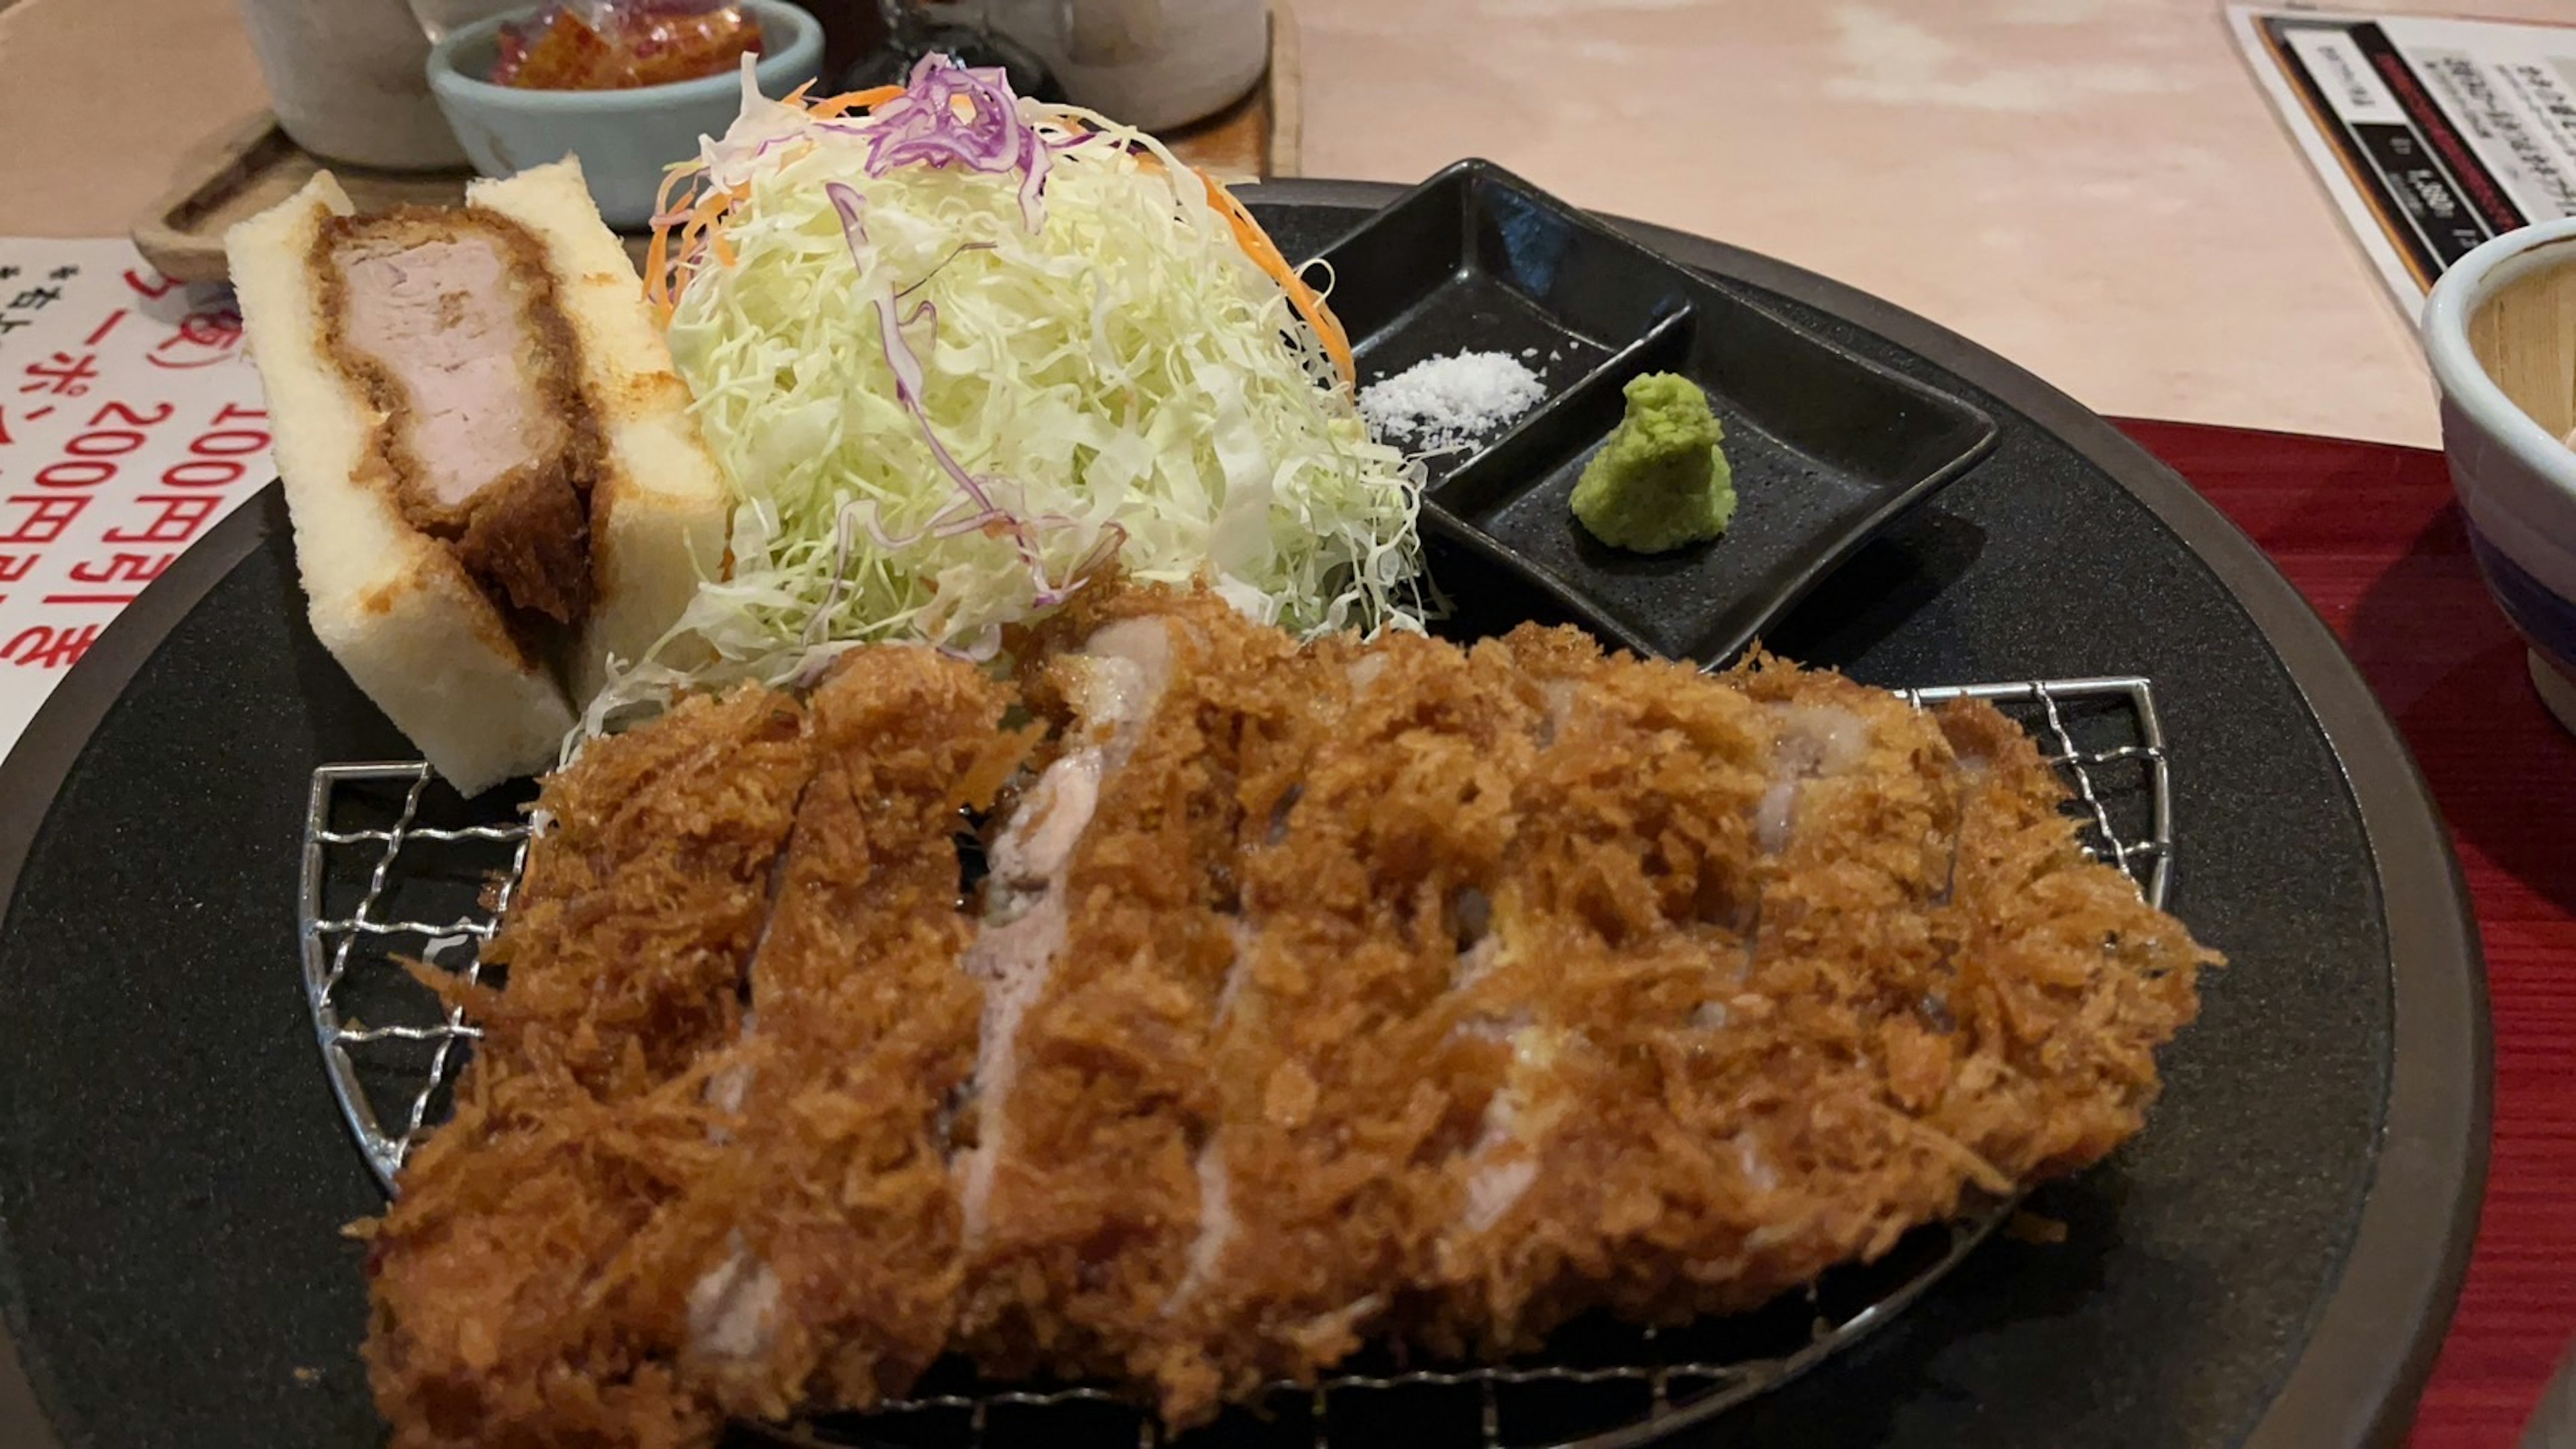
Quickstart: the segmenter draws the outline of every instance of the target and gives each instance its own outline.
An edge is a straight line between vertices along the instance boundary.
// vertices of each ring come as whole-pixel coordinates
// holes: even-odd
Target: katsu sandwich
[[[230,269],[265,390],[314,633],[448,781],[467,794],[547,766],[614,661],[641,658],[721,565],[730,500],[622,245],[600,220],[574,160],[470,185],[465,205],[358,215],[329,172],[226,236]]]
[[[400,1446],[709,1443],[728,1418],[774,1418],[899,1398],[934,1360],[960,1355],[988,1374],[1106,1380],[1187,1427],[1277,1381],[1309,1382],[1372,1340],[1448,1357],[1515,1354],[1591,1312],[1660,1325],[1753,1307],[1838,1263],[1883,1255],[1910,1228],[2095,1163],[2138,1130],[2159,1086],[2154,1052],[2196,1013],[2195,973],[2216,958],[2077,844],[2056,779],[2021,732],[1980,702],[1924,710],[1834,676],[1762,660],[1724,676],[1604,654],[1576,633],[1528,628],[1465,649],[1408,634],[1299,642],[1203,594],[1101,585],[1019,640],[1017,685],[919,645],[858,648],[804,694],[746,686],[593,745],[546,784],[525,876],[494,952],[500,987],[449,987],[485,1029],[450,1122],[413,1158],[371,1242],[372,1383]]]

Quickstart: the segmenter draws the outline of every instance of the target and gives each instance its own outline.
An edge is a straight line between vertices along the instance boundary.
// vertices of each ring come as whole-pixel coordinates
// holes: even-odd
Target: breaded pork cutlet
[[[1484,650],[1473,656],[1417,636],[1364,647],[1342,638],[1311,646],[1290,669],[1264,671],[1278,702],[1244,746],[1236,876],[1240,889],[1237,957],[1219,1001],[1214,1058],[1220,1116],[1200,1146],[1200,1213],[1185,1275],[1165,1302],[1160,1335],[1138,1369],[1157,1382],[1165,1414],[1183,1423],[1269,1379],[1309,1379],[1383,1329],[1410,1285],[1428,1274],[1433,1237],[1459,1212],[1459,1186],[1444,1165],[1467,1147],[1504,1072],[1510,1048],[1466,1021],[1464,993],[1527,802],[1521,788],[1544,716]]]
[[[1508,1048],[1508,1067],[1472,1145],[1450,1162],[1461,1208],[1442,1228],[1409,1333],[1441,1352],[1515,1350],[1632,1277],[1662,1282],[1671,1266],[1636,1261],[1652,1234],[1683,1232],[1743,1197],[1743,1167],[1727,1142],[1679,1131],[1666,1104],[1673,1065],[1694,1051],[1742,971],[1761,890],[1756,829],[1767,780],[1769,735],[1759,706],[1679,665],[1609,661],[1572,633],[1523,630],[1486,647],[1541,704],[1544,723],[1520,787],[1521,821],[1494,887],[1490,929],[1468,949],[1470,1025]]]
[[[537,805],[542,830],[514,895],[505,929],[485,951],[486,962],[508,969],[508,990],[475,1005],[483,1075],[538,1070],[561,1072],[592,1094],[611,1100],[648,1091],[681,1072],[698,1053],[735,1035],[739,1024],[738,983],[770,910],[772,866],[786,842],[814,763],[800,705],[786,694],[746,688],[725,697],[688,699],[655,727],[589,746],[576,766],[551,779]]]
[[[1625,829],[1589,830],[1581,819],[1538,822],[1496,917],[1508,960],[1534,953],[1549,964],[1526,1017],[1557,1029],[1520,1056],[1503,1100],[1529,1152],[1508,1185],[1518,1196],[1495,1216],[1489,1172],[1440,1254],[1452,1293],[1416,1335],[1442,1351],[1518,1352],[1586,1310],[1661,1324],[1752,1308],[1839,1262],[1883,1254],[1909,1228],[1956,1212],[1969,1191],[1999,1194],[2095,1160],[2137,1129],[2155,1088],[2151,1052],[2194,1014],[2191,976],[2208,957],[2120,875],[2083,857],[2058,806],[2064,792],[2023,734],[1982,703],[1921,714],[1880,691],[1766,662],[1717,680],[1627,662],[1581,671],[1557,739],[1597,742],[1642,780],[1630,791],[1612,769],[1547,780],[1544,796],[1577,802]]]
[[[982,931],[966,960],[988,992],[972,1117],[976,1139],[959,1170],[968,1266],[962,1342],[992,1371],[1128,1375],[1133,1355],[1163,1330],[1166,1303],[1187,1274],[1201,1201],[1199,1153],[1219,1109],[1209,1054],[1221,995],[1238,952],[1236,858],[1245,742],[1293,704],[1276,687],[1295,646],[1202,594],[1177,605],[1140,593],[1103,599],[1061,621],[1041,645],[1029,702],[1059,733],[1058,749],[1010,812],[993,844]]]
[[[973,1056],[978,997],[956,966],[967,931],[957,908],[959,809],[987,802],[1022,746],[998,728],[1008,695],[971,668],[920,649],[854,654],[803,705],[762,689],[685,702],[655,727],[593,744],[540,795],[543,831],[495,956],[510,963],[506,990],[471,1003],[487,1034],[460,1082],[458,1114],[406,1165],[396,1206],[374,1230],[370,1367],[401,1446],[685,1444],[710,1438],[726,1413],[777,1413],[802,1400],[866,1403],[882,1381],[905,1382],[945,1345],[959,1270],[939,1113]]]
[[[1000,719],[1007,696],[961,664],[909,649],[859,650],[791,721],[804,764],[770,869],[721,853],[731,959],[750,976],[750,1011],[715,970],[643,971],[718,997],[682,1012],[629,1000],[630,955],[569,938],[631,930],[579,904],[688,890],[600,823],[633,806],[597,752],[548,789],[559,823],[534,852],[500,1015],[528,1020],[497,1038],[508,1057],[415,1164],[384,1232],[373,1362],[401,1444],[698,1442],[719,1417],[865,1405],[895,1393],[944,1348],[994,1376],[1095,1377],[1126,1386],[1186,1427],[1273,1379],[1310,1380],[1372,1338],[1465,1355],[1517,1352],[1595,1310],[1655,1323],[1750,1307],[1962,1205],[2089,1165],[2137,1131],[2157,1088],[2153,1052],[2192,1016],[2205,950],[2078,845],[2058,781],[2024,736],[1982,703],[1919,712],[1895,696],[1767,660],[1723,676],[1604,655],[1576,633],[1528,628],[1465,650],[1415,636],[1296,644],[1203,594],[1101,588],[1016,644],[1036,741],[993,810],[980,897],[957,903],[950,811],[981,802],[1025,747]],[[515,1004],[521,960],[560,963],[534,1002]],[[655,733],[708,715],[699,707],[613,743],[646,759]],[[669,1040],[608,1044],[584,1012]]]
[[[1466,654],[1421,639],[1329,644],[1248,668],[1274,690],[1246,713],[1190,816],[1235,821],[1235,962],[1218,988],[1205,1062],[1195,1059],[1206,967],[1188,973],[1189,1068],[1216,1072],[1213,1119],[1184,1082],[1169,1094],[1164,1141],[1195,1140],[1195,1201],[1161,1157],[1151,1253],[1091,1268],[1095,1282],[1150,1259],[1131,1304],[1162,1303],[1127,1362],[1180,1424],[1272,1377],[1304,1379],[1380,1332],[1446,1352],[1517,1352],[1595,1308],[1659,1322],[1754,1306],[1840,1261],[1882,1253],[1908,1228],[1955,1211],[1969,1190],[2008,1191],[2034,1163],[1988,1152],[2011,1110],[2054,1111],[2032,1095],[1987,1092],[1968,1136],[1924,1113],[1926,1081],[1890,1075],[1944,1062],[1982,1081],[1994,1066],[1953,1040],[1946,1059],[1923,1043],[1960,968],[1960,922],[2009,922],[2021,902],[1953,879],[1971,799],[2039,821],[2096,894],[2153,921],[2131,884],[2075,852],[2054,781],[2030,753],[2008,777],[1960,760],[1938,721],[1887,693],[1769,663],[1726,678],[1604,656],[1577,635],[1525,629]],[[2190,997],[2160,988],[2095,1023],[2129,1043],[2162,1042],[2188,1015]],[[1172,686],[1157,696],[1146,732],[1172,712],[1209,739],[1228,735],[1220,698]],[[2201,958],[2180,932],[2165,932],[2132,965],[2162,981],[2187,977]],[[2115,1119],[2134,1122],[2151,1082],[2094,1077],[2081,1089]],[[1987,707],[1953,714],[1987,722],[1997,751],[2020,737]],[[1176,1283],[1166,1223],[1196,1222]],[[1264,741],[1286,788],[1261,784],[1248,738]],[[1096,1352],[1038,1366],[1116,1376]],[[1125,1168],[1095,1157],[1056,1180]],[[2080,929],[2052,947],[2084,954]]]
[[[655,1215],[709,1165],[701,1066],[738,1031],[740,977],[768,912],[771,875],[812,768],[801,708],[785,696],[749,688],[724,698],[686,701],[656,728],[593,744],[540,795],[542,825],[505,928],[486,954],[508,970],[506,990],[476,992],[467,1003],[484,1033],[457,1087],[455,1115],[405,1164],[395,1205],[372,1230],[369,1374],[400,1446],[690,1443],[717,1425],[711,1411],[677,1383],[667,1352],[676,1341],[673,1314],[650,1303],[672,1268],[656,1259]]]
[[[976,671],[924,649],[886,648],[854,652],[813,695],[805,715],[817,762],[779,872],[775,905],[749,969],[750,1009],[739,1057],[713,1078],[728,1147],[678,1210],[729,1236],[725,1259],[689,1286],[687,1368],[735,1416],[780,1418],[807,1401],[859,1406],[907,1386],[948,1344],[963,1268],[943,1117],[974,1063],[982,996],[959,964],[972,930],[959,906],[961,810],[986,808],[1025,750],[1026,739],[999,729],[1009,694]]]
[[[1542,800],[1497,917],[1506,961],[1538,963],[1516,1003],[1517,1071],[1499,1112],[1509,1170],[1476,1161],[1470,1211],[1440,1246],[1450,1293],[1421,1335],[1442,1351],[1515,1352],[1595,1307],[1653,1322],[1754,1306],[1845,1258],[1884,1250],[1901,1229],[1952,1210],[1962,1182],[1958,1153],[1929,1164],[1929,1188],[1910,1196],[1888,1174],[1917,1147],[1869,1060],[1862,1013],[1936,962],[1928,912],[1945,885],[1959,789],[1947,746],[1931,721],[1890,696],[1829,676],[1771,668],[1717,681],[1674,666],[1596,660],[1568,638],[1513,637],[1562,702],[1563,722],[1539,762]]]

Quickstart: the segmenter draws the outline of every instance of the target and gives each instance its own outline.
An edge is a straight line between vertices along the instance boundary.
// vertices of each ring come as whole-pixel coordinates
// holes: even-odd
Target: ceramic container
[[[2424,309],[2423,342],[2439,390],[2443,444],[2476,559],[2493,597],[2530,646],[2530,668],[2544,700],[2571,730],[2576,730],[2576,451],[2566,439],[2576,431],[2576,218],[2518,230],[2485,243],[2453,266],[2436,285]]]
[[[466,160],[423,79],[423,61],[431,45],[403,0],[240,0],[243,19],[281,127],[302,148],[329,161],[388,170],[436,170],[456,167]]]
[[[577,154],[601,215],[613,228],[634,231],[648,223],[667,165],[696,156],[701,136],[721,134],[740,111],[741,81],[733,71],[698,79],[622,90],[578,91],[521,89],[490,83],[501,25],[532,11],[486,20],[451,31],[429,52],[425,68],[430,87],[472,164],[486,176],[501,176]],[[823,56],[820,25],[805,11],[782,0],[742,0],[764,29],[764,51],[755,71],[761,93],[775,97],[817,77]]]
[[[1031,49],[1042,59],[1072,102],[1149,131],[1179,127],[1225,109],[1253,89],[1268,63],[1268,0],[990,0],[987,11],[994,26]]]

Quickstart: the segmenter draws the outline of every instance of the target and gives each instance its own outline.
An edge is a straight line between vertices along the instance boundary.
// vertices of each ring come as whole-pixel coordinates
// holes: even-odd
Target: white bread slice
[[[232,228],[225,237],[228,261],[253,356],[266,389],[276,458],[293,522],[296,552],[315,633],[360,687],[454,787],[466,795],[552,765],[575,716],[562,689],[541,663],[522,654],[500,615],[444,546],[409,527],[388,492],[359,478],[379,415],[363,392],[324,357],[318,295],[308,260],[324,220],[353,208],[328,172],[318,174],[289,200]]]
[[[607,678],[610,658],[631,664],[663,636],[691,599],[699,583],[721,570],[730,515],[730,490],[689,412],[691,400],[646,303],[639,275],[623,245],[599,218],[576,158],[569,158],[503,179],[473,182],[467,202],[517,222],[541,240],[581,358],[581,381],[603,442],[602,465],[591,494],[593,611],[571,663],[570,696],[577,708],[594,697]],[[665,663],[693,662],[666,651]]]

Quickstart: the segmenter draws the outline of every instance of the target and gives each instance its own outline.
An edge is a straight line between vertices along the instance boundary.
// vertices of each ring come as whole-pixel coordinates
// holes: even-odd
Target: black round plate
[[[1670,232],[1633,228],[1650,243],[1868,357],[1971,398],[2002,424],[2000,444],[1972,473],[1864,550],[1773,633],[1774,648],[1887,685],[2141,673],[2152,677],[2173,750],[2180,860],[2170,905],[2234,964],[2207,979],[2205,1015],[2167,1054],[2169,1089],[2146,1135],[2101,1168],[2039,1194],[2033,1209],[2069,1225],[2063,1244],[1991,1243],[1885,1331],[1805,1379],[1687,1436],[1699,1444],[2257,1445],[2269,1449],[2389,1442],[2400,1436],[2454,1300],[2476,1216],[2487,1136],[2488,1036],[2474,926],[2438,817],[2396,734],[2324,627],[2252,545],[2180,481],[2059,392],[1924,321],[1780,263]],[[355,1351],[366,1323],[358,1250],[338,1229],[380,1205],[325,1085],[297,974],[295,899],[301,814],[316,764],[410,754],[305,629],[283,510],[272,491],[203,540],[104,635],[0,770],[0,1021],[0,1309],[0,1443],[225,1446],[368,1444],[381,1438]],[[1263,186],[1250,198],[1292,254],[1312,254],[1395,190],[1311,181]]]

